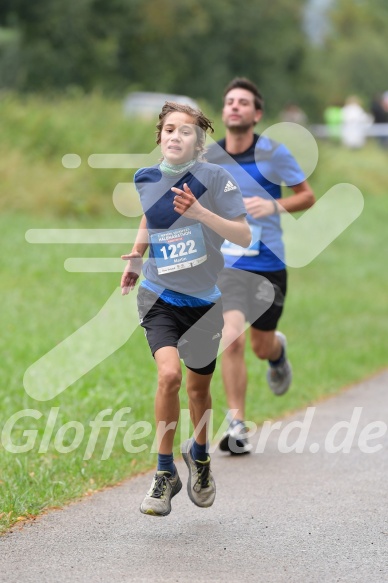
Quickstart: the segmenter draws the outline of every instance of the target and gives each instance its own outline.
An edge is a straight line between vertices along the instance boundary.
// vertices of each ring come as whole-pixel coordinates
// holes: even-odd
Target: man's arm
[[[297,185],[290,187],[293,190],[294,194],[280,199],[276,201],[279,206],[279,212],[287,211],[291,213],[304,210],[310,208],[315,202],[315,197],[312,189],[307,181],[303,181],[303,182]]]
[[[292,213],[310,208],[315,203],[315,197],[312,189],[307,181],[304,181],[291,187],[294,193],[290,196],[284,198],[268,200],[258,196],[243,199],[248,213],[255,218],[260,218],[271,215],[286,212]]]

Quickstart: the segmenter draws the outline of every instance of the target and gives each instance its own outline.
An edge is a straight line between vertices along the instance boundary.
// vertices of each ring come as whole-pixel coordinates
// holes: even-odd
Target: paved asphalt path
[[[152,473],[140,476],[60,510],[51,512],[37,520],[0,538],[0,581],[6,583],[78,582],[82,583],[167,582],[285,582],[312,583],[337,582],[388,583],[388,370],[311,408],[288,417],[270,435],[262,452],[238,457],[216,451],[212,457],[212,465],[217,484],[217,498],[212,509],[199,509],[190,502],[185,487],[173,501],[173,512],[166,518],[144,517],[139,511],[139,504],[150,484]],[[186,466],[180,459],[176,465],[183,480],[187,478]],[[256,448],[263,431],[260,427],[252,442]],[[285,453],[286,448],[297,444],[302,451]],[[310,413],[311,426],[304,433],[301,426],[306,427]],[[336,447],[348,448],[349,452],[333,451]],[[375,447],[380,451],[367,453],[365,449]]]

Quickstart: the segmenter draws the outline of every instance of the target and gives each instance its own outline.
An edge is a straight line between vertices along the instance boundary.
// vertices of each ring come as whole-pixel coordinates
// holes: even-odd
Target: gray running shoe
[[[189,470],[189,476],[187,484],[187,489],[190,500],[196,505],[204,508],[209,507],[214,503],[216,492],[216,485],[210,469],[210,456],[205,462],[197,461],[192,458],[190,450],[192,441],[188,440],[183,443],[181,449],[184,460]]]
[[[252,449],[252,445],[249,443],[246,435],[248,431],[243,421],[236,419],[230,420],[230,424],[219,444],[220,451],[229,452],[233,455],[249,454]]]
[[[177,471],[173,477],[172,477],[170,472],[164,471],[157,471],[153,479],[151,486],[140,507],[140,511],[144,514],[155,516],[167,516],[171,511],[171,498],[180,492],[182,484]]]
[[[278,331],[274,332],[279,339],[284,349],[284,359],[282,363],[275,367],[269,366],[267,373],[267,380],[269,387],[274,394],[278,396],[285,394],[288,390],[292,380],[292,368],[286,356],[286,347],[287,343],[285,335]]]

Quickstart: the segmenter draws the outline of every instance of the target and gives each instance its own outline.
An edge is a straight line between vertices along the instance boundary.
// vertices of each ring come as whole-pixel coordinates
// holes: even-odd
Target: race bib
[[[151,240],[158,273],[159,275],[193,267],[202,263],[207,260],[206,247],[201,224],[197,223],[183,228],[157,233],[151,235]]]
[[[227,240],[225,240],[221,248],[222,253],[227,255],[236,256],[255,256],[259,255],[260,251],[260,243],[262,228],[263,227],[255,225],[249,224],[252,236],[252,243],[249,248],[245,248],[231,242]]]

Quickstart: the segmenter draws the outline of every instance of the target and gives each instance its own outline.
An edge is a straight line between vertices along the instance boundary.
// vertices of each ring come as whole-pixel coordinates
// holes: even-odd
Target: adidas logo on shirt
[[[224,192],[232,191],[237,189],[237,185],[236,187],[229,179],[226,185],[225,184]]]

